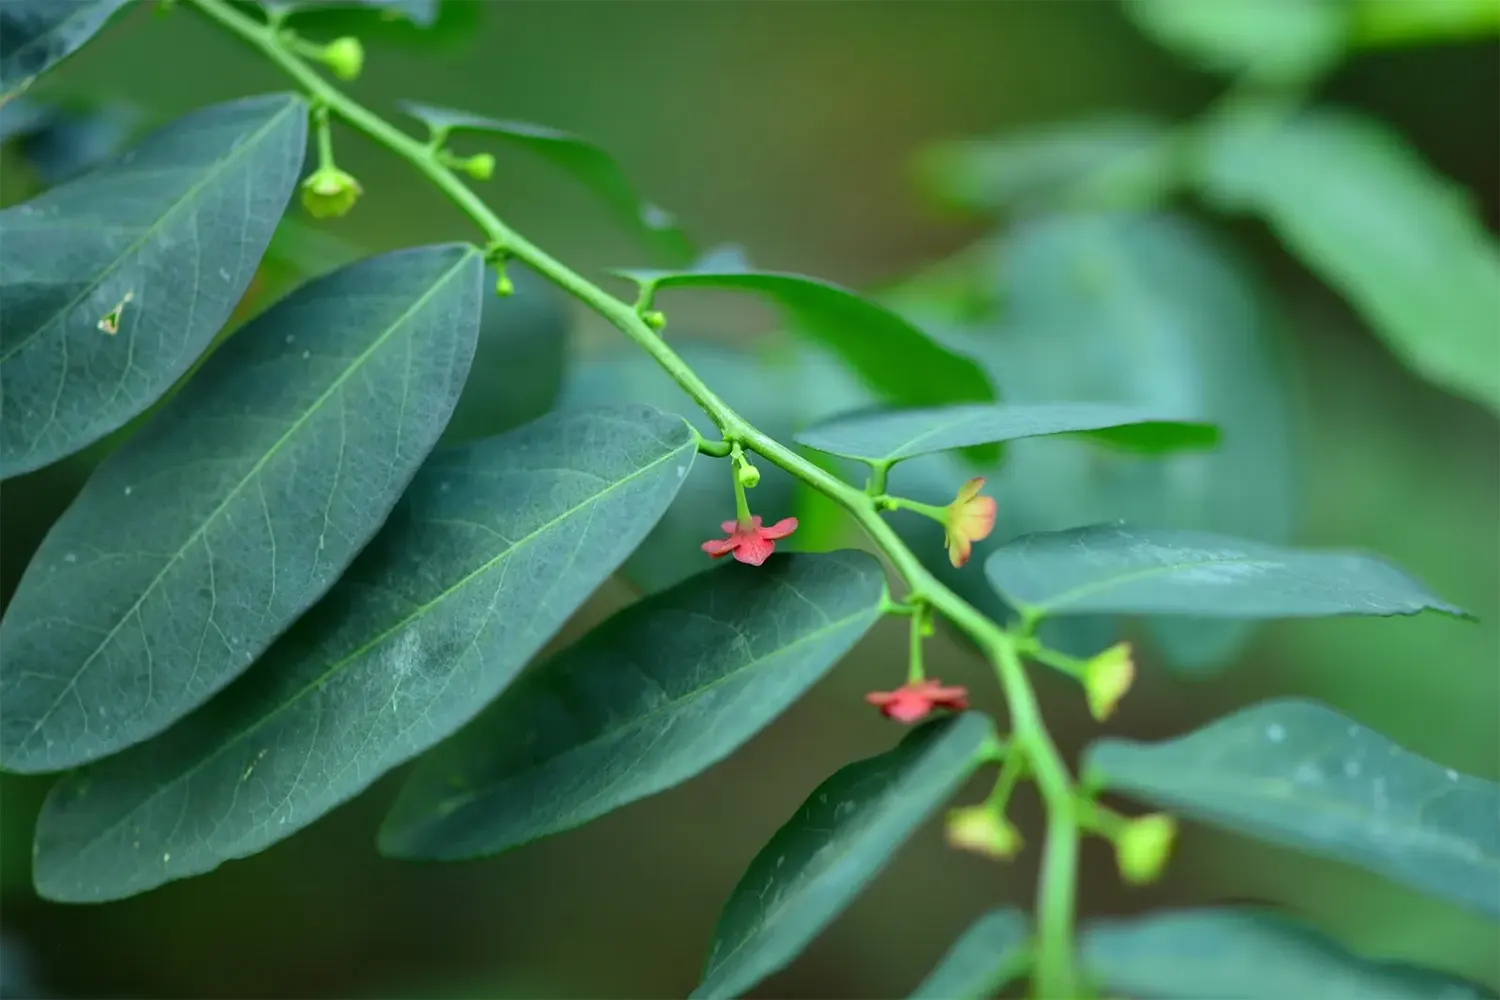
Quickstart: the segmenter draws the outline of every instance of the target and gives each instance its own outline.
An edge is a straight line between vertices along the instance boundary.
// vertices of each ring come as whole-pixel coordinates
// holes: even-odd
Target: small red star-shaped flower
[[[959,712],[968,708],[967,691],[965,687],[946,687],[936,680],[923,680],[909,683],[893,691],[885,692],[881,691],[871,692],[866,695],[867,702],[878,707],[885,716],[907,724],[920,720],[936,708],[952,709]]]
[[[788,517],[769,527],[762,527],[762,519],[759,515],[751,517],[748,524],[738,521],[727,521],[722,523],[721,528],[728,536],[723,539],[712,539],[701,544],[702,550],[716,559],[732,553],[737,561],[758,567],[773,553],[775,540],[788,536],[798,527],[798,520],[794,517]]]

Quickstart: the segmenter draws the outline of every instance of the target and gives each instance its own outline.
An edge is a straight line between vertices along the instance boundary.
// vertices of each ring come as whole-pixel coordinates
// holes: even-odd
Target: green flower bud
[[[492,178],[496,160],[492,154],[482,153],[469,158],[462,163],[462,169],[472,178],[483,181]]]
[[[659,332],[666,326],[666,317],[662,312],[654,310],[649,310],[640,314],[643,321],[652,329]]]
[[[495,288],[496,294],[501,297],[510,297],[514,292],[514,286],[511,280],[505,272],[501,271],[498,275]]]
[[[1018,830],[994,809],[981,805],[952,809],[947,815],[945,827],[946,839],[951,846],[1001,860],[1013,858],[1023,848],[1023,840]]]
[[[739,484],[745,488],[753,488],[760,482],[760,474],[757,468],[747,461],[743,461],[738,464],[736,472]]]
[[[1152,814],[1130,821],[1115,837],[1116,860],[1123,879],[1131,884],[1142,885],[1156,880],[1164,869],[1175,840],[1176,824],[1173,818],[1165,814]]]
[[[1082,678],[1090,711],[1096,720],[1102,721],[1112,714],[1118,703],[1131,687],[1135,673],[1130,644],[1122,642],[1098,654],[1086,663]]]
[[[303,206],[310,214],[317,218],[340,217],[348,213],[362,193],[362,189],[356,179],[335,167],[322,167],[307,177],[301,185]]]
[[[358,39],[350,36],[345,36],[334,40],[325,47],[322,54],[322,60],[340,79],[353,81],[361,74],[364,57],[362,45]]]

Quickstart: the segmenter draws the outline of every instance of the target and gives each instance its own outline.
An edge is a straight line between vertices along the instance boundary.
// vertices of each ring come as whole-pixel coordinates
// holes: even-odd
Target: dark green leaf
[[[158,732],[242,672],[280,632],[327,589],[380,525],[445,426],[472,358],[480,304],[481,255],[471,246],[446,246],[398,252],[361,262],[303,287],[227,341],[181,391],[100,466],[36,553],[0,626],[0,763],[15,771],[57,770],[110,754]]]
[[[430,27],[438,17],[439,0],[263,0],[263,6],[293,14],[299,14],[304,11],[319,12],[327,9],[353,5],[372,8],[391,18],[402,18],[420,27]]]
[[[113,15],[126,4],[126,0],[5,0],[0,6],[0,101],[76,51],[98,32]]]
[[[1027,949],[1030,932],[1029,919],[1019,909],[1007,908],[989,912],[974,922],[954,944],[939,963],[911,995],[912,1000],[986,1000],[1024,973],[1029,962]]]
[[[1399,136],[1372,119],[1334,111],[1309,112],[1287,119],[1271,111],[1252,109],[1216,122],[1203,139],[1202,183],[1208,195],[1226,207],[1261,214],[1292,251],[1347,297],[1405,364],[1434,383],[1500,412],[1500,337],[1495,322],[1500,313],[1500,249],[1458,186],[1432,171]]]
[[[1127,0],[1126,9],[1139,28],[1155,41],[1201,68],[1232,75],[1245,74],[1263,82],[1297,84],[1309,81],[1330,69],[1341,57],[1349,31],[1349,12],[1346,0],[1212,0]]]
[[[218,332],[249,283],[297,179],[304,153],[306,105],[294,95],[273,95],[216,105],[176,120],[108,164],[31,201],[0,212],[0,310],[7,318],[0,332],[0,477],[9,477],[48,464],[100,438],[147,408],[185,372]]]
[[[1258,704],[1175,740],[1153,745],[1107,739],[1090,746],[1084,761],[1085,781],[1249,836],[1358,865],[1406,885],[1493,916],[1500,916],[1500,785],[1443,768],[1317,703],[1287,698]]]
[[[639,233],[669,262],[676,264],[690,260],[694,253],[693,247],[670,214],[656,206],[642,201],[612,156],[600,146],[582,137],[544,126],[523,122],[494,119],[484,116],[412,102],[402,102],[402,108],[437,134],[468,131],[494,136],[527,149],[570,174],[600,195],[625,222]]]
[[[996,394],[977,363],[949,350],[893,312],[837,285],[799,275],[735,269],[713,270],[724,258],[705,259],[698,271],[623,271],[619,273],[653,292],[677,288],[704,288],[751,293],[767,298],[779,307],[789,325],[842,357],[873,388],[891,402],[912,405],[937,405],[969,401],[991,401]]]
[[[1457,1000],[1491,995],[1476,986],[1428,969],[1367,961],[1350,954],[1324,934],[1267,911],[1217,909],[1167,911],[1133,919],[1094,921],[1087,925],[1081,938],[1081,957],[1086,968],[1108,989],[1122,994],[1177,1000],[1289,1000],[1296,997],[1323,1000]]]
[[[1006,446],[1006,463],[986,484],[1003,512],[993,538],[977,547],[975,562],[1015,535],[1124,518],[1133,522],[1213,531],[1275,543],[1290,538],[1294,501],[1294,427],[1279,336],[1245,267],[1199,227],[1173,215],[1120,213],[1056,216],[1014,226],[994,253],[1002,282],[997,294],[1005,301],[1004,321],[992,329],[981,325],[966,338],[966,348],[981,356],[1007,402],[1028,403],[1062,400],[1111,400],[1199,418],[1222,429],[1216,450],[1151,458],[1106,452],[1074,440],[1021,440]],[[1178,619],[1153,619],[1146,625],[1173,666],[1200,669],[1223,662],[1249,634],[1244,622]],[[898,469],[900,487],[915,475],[933,479],[934,500],[945,504],[966,476],[947,467],[944,455],[915,460]],[[978,574],[950,570],[942,551],[940,526],[903,519],[897,529],[922,534],[938,529],[936,542],[921,542],[937,556],[935,571],[973,591],[989,590]],[[1092,638],[1066,639],[1070,651],[1090,655],[1111,639],[1107,620],[1095,620]]]
[[[976,712],[921,726],[889,752],[845,766],[817,788],[798,811],[759,852],[732,893],[717,924],[702,980],[692,997],[737,997],[793,960],[887,863],[892,855],[926,817],[941,806],[996,747],[991,719]]]
[[[124,147],[136,122],[136,114],[122,105],[106,105],[77,109],[58,109],[45,126],[26,135],[19,143],[19,152],[45,186],[53,186],[67,181],[105,162]]]
[[[1408,3],[1389,0],[1354,0],[1355,41],[1362,46],[1418,44],[1456,39],[1481,38],[1500,34],[1500,5],[1491,0],[1412,0]]]
[[[509,434],[439,451],[429,459],[383,530],[320,605],[296,624],[242,680],[156,739],[61,780],[49,797],[37,828],[36,883],[43,896],[66,902],[121,898],[261,850],[316,819],[387,771],[455,731],[496,695],[635,546],[669,503],[695,456],[695,441],[681,419],[640,405],[546,417]]]
[[[424,760],[381,829],[381,850],[397,857],[453,860],[492,854],[577,826],[693,777],[723,759],[788,708],[841,658],[877,619],[886,584],[880,562],[863,552],[775,555],[762,567],[730,565],[706,571],[619,613],[575,646],[536,668],[454,740]]]
[[[1189,530],[1138,528],[1116,523],[1028,535],[1003,545],[985,561],[989,580],[1012,605],[1037,614],[1117,613],[1253,618],[1415,614],[1428,609],[1463,616],[1465,611],[1440,599],[1397,568],[1373,556],[1355,552],[1296,550]]]
[[[515,290],[509,297],[486,294],[480,325],[477,350],[465,388],[445,434],[444,442],[455,442],[505,432],[539,417],[552,408],[561,389],[567,350],[568,313],[561,295],[550,285],[530,271],[513,264],[507,269]],[[487,274],[486,292],[494,287],[495,273]]]
[[[964,139],[940,143],[925,150],[917,161],[919,184],[942,204],[973,211],[1064,205],[1109,205],[1150,203],[1164,198],[1178,182],[1180,168],[1167,126],[1157,119],[1122,115],[1038,127],[991,138]]]
[[[1211,424],[1186,420],[1146,407],[1109,403],[1020,404],[962,405],[932,409],[874,413],[837,418],[796,435],[796,442],[823,452],[877,464],[889,464],[920,455],[1030,437],[1076,434],[1129,451],[1152,453],[1211,447],[1217,440],[1217,429]]]

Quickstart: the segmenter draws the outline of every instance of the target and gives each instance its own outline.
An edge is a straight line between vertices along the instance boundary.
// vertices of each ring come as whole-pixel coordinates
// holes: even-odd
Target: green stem
[[[871,462],[871,468],[872,472],[865,491],[874,498],[884,495],[886,490],[890,463],[882,462]]]
[[[731,447],[731,474],[733,481],[736,506],[737,521],[740,526],[745,527],[750,525],[752,516],[748,506],[745,487],[741,481],[740,469],[744,461],[743,451],[740,444],[734,443]]]
[[[1035,640],[1031,639],[1020,644],[1022,654],[1036,661],[1074,678],[1082,678],[1088,661],[1065,654],[1045,647]]]
[[[926,504],[900,497],[887,495],[882,493],[874,498],[877,506],[885,509],[898,510],[907,510],[924,515],[941,523],[946,523],[949,510],[945,507]]]
[[[334,158],[328,109],[321,105],[315,109],[313,115],[319,161],[319,168],[332,169],[336,167]]]
[[[986,801],[988,806],[1003,816],[1008,805],[1009,799],[1025,768],[1024,754],[1018,746],[1011,745],[1007,748],[996,783]]]
[[[1075,996],[1072,930],[1078,832],[1072,783],[1065,765],[1046,730],[1012,636],[935,578],[879,514],[883,508],[900,506],[945,521],[946,509],[888,497],[874,497],[830,474],[756,428],[728,406],[638,314],[634,304],[621,301],[573,271],[508,227],[438,156],[434,148],[402,132],[337,89],[280,40],[273,28],[246,15],[225,0],[187,0],[199,11],[259,51],[291,77],[314,102],[411,165],[472,220],[492,246],[499,246],[603,317],[646,352],[716,424],[725,439],[752,450],[834,501],[851,515],[905,581],[911,597],[940,612],[993,660],[1011,713],[1012,738],[1025,755],[1049,811],[1043,871],[1037,902],[1039,931],[1035,990],[1049,1000],[1063,1000]]]
[[[918,604],[910,618],[909,660],[908,683],[915,684],[924,680],[923,652],[924,630],[928,612],[926,604]]]

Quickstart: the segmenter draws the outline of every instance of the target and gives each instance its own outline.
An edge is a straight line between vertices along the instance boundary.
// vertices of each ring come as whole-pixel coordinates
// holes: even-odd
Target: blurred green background
[[[668,205],[700,243],[740,242],[761,267],[814,274],[854,287],[881,287],[961,248],[983,230],[926,208],[912,187],[912,157],[928,143],[1128,109],[1187,117],[1211,101],[1223,83],[1184,68],[1140,35],[1113,2],[495,2],[484,3],[472,35],[421,48],[367,37],[367,67],[353,94],[386,112],[402,97],[573,129],[612,149],[647,198]],[[864,690],[892,686],[905,666],[899,623],[884,623],[808,698],[733,758],[697,780],[584,828],[487,862],[425,868],[377,859],[372,834],[405,770],[266,854],[119,904],[73,908],[38,902],[29,886],[30,829],[47,779],[0,778],[0,927],[7,980],[25,966],[46,995],[105,997],[648,997],[685,995],[693,986],[717,911],[752,855],[816,784],[844,762],[886,749],[898,734],[859,701]],[[1263,628],[1227,671],[1193,680],[1171,677],[1151,663],[1109,729],[1145,739],[1172,735],[1260,697],[1291,692],[1321,699],[1428,757],[1488,779],[1500,778],[1500,428],[1492,415],[1410,376],[1342,302],[1290,258],[1259,225],[1221,223],[1274,289],[1294,335],[1301,443],[1298,542],[1377,549],[1482,619],[1477,625],[1437,617],[1290,623]],[[1150,889],[1122,889],[1106,851],[1087,846],[1082,913],[1122,913],[1172,902],[1270,900],[1314,920],[1360,952],[1432,963],[1500,988],[1500,943],[1494,927],[1357,871],[1190,826],[1166,880]],[[760,996],[865,997],[904,995],[975,914],[1002,901],[1030,899],[1037,851],[1006,867],[949,851],[929,823],[867,893],[797,963],[756,990]],[[1493,40],[1358,54],[1321,87],[1318,97],[1373,113],[1403,132],[1434,167],[1467,188],[1493,231],[1500,213],[1500,51]],[[127,100],[154,122],[210,102],[286,87],[268,67],[185,9],[160,18],[144,7],[130,12],[38,90]],[[485,192],[506,221],[583,272],[644,262],[639,248],[586,191],[522,155],[504,155]],[[340,131],[337,157],[367,191],[355,212],[327,229],[369,251],[473,236],[456,210],[358,137]],[[41,534],[87,473],[82,459],[6,484],[0,552],[7,595]],[[773,326],[773,316],[736,299],[682,299],[669,336],[746,339]],[[1098,733],[1074,688],[1038,675],[1049,721],[1069,754]],[[981,707],[1000,708],[968,652],[947,642],[931,672],[978,689]],[[567,642],[632,597],[626,583],[610,584],[558,641]],[[609,330],[580,312],[569,336],[579,355],[613,342]],[[1035,803],[1025,800],[1020,819],[1035,830]]]

